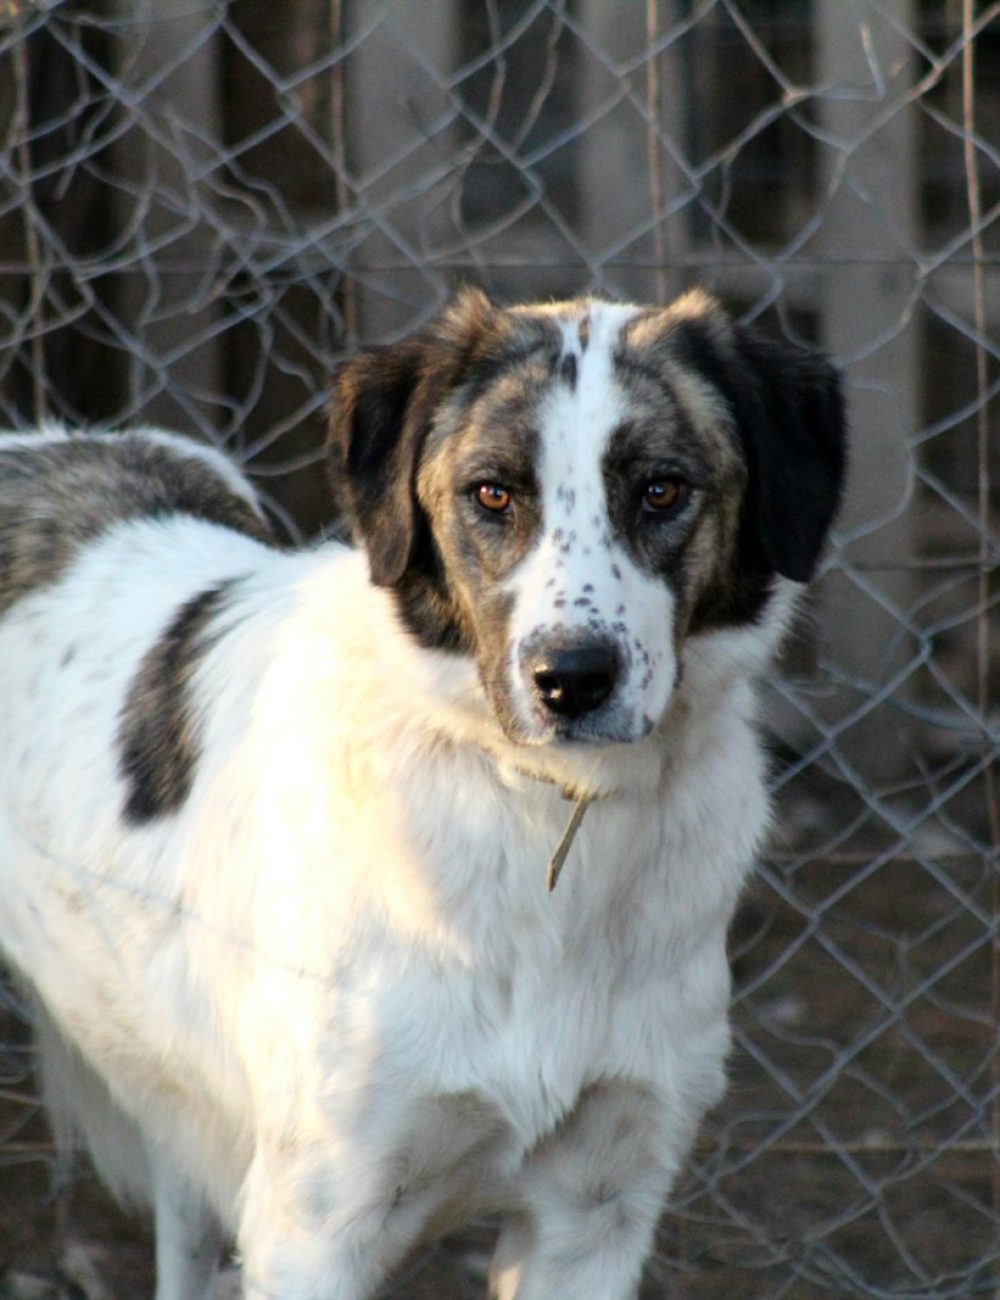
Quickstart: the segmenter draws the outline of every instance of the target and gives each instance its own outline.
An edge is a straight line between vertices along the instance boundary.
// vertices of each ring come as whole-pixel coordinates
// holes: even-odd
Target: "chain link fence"
[[[1000,893],[998,569],[1000,226],[1000,3],[947,0],[300,0],[0,0],[0,423],[19,428],[49,419],[90,426],[153,422],[199,433],[243,459],[291,535],[310,536],[330,520],[319,451],[330,368],[356,343],[396,338],[425,320],[460,280],[476,280],[506,301],[584,291],[660,301],[697,282],[713,288],[747,321],[828,347],[846,366],[854,427],[851,488],[829,564],[771,689],[777,832],[732,934],[736,1041],[728,1097],[708,1123],[661,1231],[644,1298],[1000,1295],[1000,961],[996,952]],[[149,1293],[148,1246],[84,1176],[60,1185],[35,1099],[23,1010],[6,988],[0,1025],[0,1295],[74,1295],[128,1297]],[[487,1224],[421,1259],[396,1294],[481,1298]]]

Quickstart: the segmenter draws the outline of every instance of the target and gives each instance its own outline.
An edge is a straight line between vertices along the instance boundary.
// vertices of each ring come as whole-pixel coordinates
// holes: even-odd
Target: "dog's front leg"
[[[393,1204],[392,1194],[379,1176],[381,1152],[351,1149],[351,1143],[338,1144],[336,1161],[320,1145],[297,1141],[287,1147],[257,1152],[244,1187],[244,1205],[238,1237],[241,1256],[245,1300],[371,1300],[419,1234],[422,1222]]]
[[[559,1129],[530,1155],[521,1173],[518,1191],[522,1207],[503,1228],[491,1268],[491,1296],[496,1300],[628,1300],[635,1297],[662,1206],[690,1139],[694,1124],[672,1122],[664,1106],[649,1090],[617,1080],[589,1087]]]
[[[211,1300],[216,1294],[218,1273],[223,1237],[217,1218],[199,1195],[162,1154],[150,1151],[150,1164],[155,1220],[157,1283],[155,1300]]]

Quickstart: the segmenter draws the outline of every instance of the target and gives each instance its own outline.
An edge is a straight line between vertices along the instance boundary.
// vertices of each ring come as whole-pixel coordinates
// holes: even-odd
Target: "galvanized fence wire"
[[[1000,1288],[1000,1007],[997,637],[1000,348],[1000,4],[952,0],[494,0],[407,5],[403,0],[217,0],[0,0],[0,421],[16,428],[54,419],[87,426],[153,422],[192,431],[232,450],[258,479],[278,519],[297,537],[331,526],[320,455],[330,370],[357,343],[397,338],[427,318],[460,280],[476,280],[507,301],[583,291],[662,301],[695,282],[706,284],[760,328],[822,343],[844,363],[853,415],[851,488],[826,571],[769,691],[778,814],[774,841],[733,933],[736,1044],[729,1095],[708,1124],[662,1228],[644,1296],[968,1296]],[[49,1155],[37,1118],[22,1007],[10,989],[0,1012],[0,1225],[0,1266],[17,1272],[28,1236],[62,1250],[44,1182],[23,1182]],[[478,1241],[432,1251],[399,1293],[477,1295]]]

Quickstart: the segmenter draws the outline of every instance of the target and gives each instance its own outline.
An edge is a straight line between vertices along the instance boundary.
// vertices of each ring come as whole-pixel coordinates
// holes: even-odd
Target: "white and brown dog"
[[[273,545],[250,486],[221,455],[165,433],[10,435],[0,443],[0,933],[5,956],[35,994],[48,1093],[59,1128],[79,1130],[109,1185],[155,1210],[159,1300],[199,1300],[212,1294],[222,1241],[237,1240],[245,1295],[260,1300],[361,1300],[374,1294],[420,1238],[487,1210],[502,1218],[490,1287],[503,1300],[617,1300],[634,1295],[663,1204],[704,1112],[723,1091],[729,991],[725,931],[768,818],[754,688],[785,627],[796,589],[812,575],[841,491],[845,429],[837,373],[816,353],[749,334],[700,293],[660,310],[585,300],[504,310],[467,291],[416,337],[348,361],[337,379],[330,443],[335,477],[359,550],[332,543],[292,552]],[[571,819],[575,830],[559,889],[546,889],[546,865]]]

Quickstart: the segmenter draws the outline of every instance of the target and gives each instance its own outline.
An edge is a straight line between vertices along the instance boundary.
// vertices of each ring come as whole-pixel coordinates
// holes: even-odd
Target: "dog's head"
[[[736,325],[703,293],[688,294],[666,310],[588,301],[500,309],[478,291],[465,291],[416,337],[362,353],[342,366],[335,386],[330,443],[336,491],[355,537],[366,549],[373,583],[394,590],[402,620],[422,644],[473,655],[492,710],[509,740],[520,743],[636,741],[663,715],[679,678],[686,646],[700,635],[761,619],[778,575],[802,583],[812,575],[840,497],[844,465],[844,416],[837,372],[822,356],[798,346],[765,340]]]

